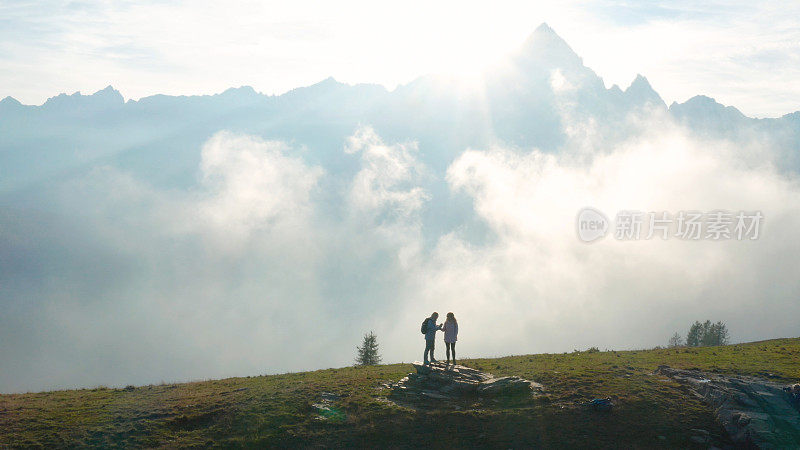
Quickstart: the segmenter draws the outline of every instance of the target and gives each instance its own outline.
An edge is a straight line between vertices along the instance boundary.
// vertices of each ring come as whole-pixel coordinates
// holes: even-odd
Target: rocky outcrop
[[[529,395],[541,392],[543,388],[540,384],[514,376],[510,377],[495,377],[491,374],[460,365],[446,365],[438,362],[427,365],[416,362],[412,364],[417,372],[410,373],[400,381],[389,386],[392,390],[391,398],[418,404],[438,404],[427,400],[436,400],[441,401],[474,398],[492,398],[504,396]]]
[[[738,376],[728,376],[706,373],[695,370],[684,370],[661,366],[655,371],[687,386],[697,395],[714,408],[717,419],[726,430],[737,447],[770,449],[787,448],[800,448],[800,412],[790,395],[784,390],[784,386],[776,382],[752,377]]]

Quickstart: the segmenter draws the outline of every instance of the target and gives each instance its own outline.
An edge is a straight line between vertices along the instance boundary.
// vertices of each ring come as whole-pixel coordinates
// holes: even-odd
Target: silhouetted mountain
[[[120,92],[115,89],[111,86],[107,87],[90,95],[82,95],[79,91],[71,95],[62,94],[49,98],[42,106],[43,111],[54,111],[74,114],[104,112],[121,107],[124,103],[124,99]]]
[[[303,158],[334,171],[353,170],[349,160],[341,155],[342,141],[360,125],[371,125],[388,140],[417,140],[423,161],[441,175],[454,157],[466,148],[483,148],[497,143],[552,152],[560,152],[567,139],[565,119],[575,123],[592,123],[601,142],[611,144],[636,132],[640,125],[629,120],[632,114],[666,112],[699,134],[743,140],[752,131],[768,136],[780,150],[779,160],[797,170],[798,122],[794,116],[756,121],[701,95],[680,104],[674,103],[668,108],[644,76],[638,75],[624,92],[616,85],[607,90],[603,82],[549,26],[541,24],[502,68],[486,73],[483,84],[470,91],[436,76],[424,76],[390,92],[378,85],[348,85],[329,78],[310,86],[297,88],[279,96],[262,95],[249,86],[229,89],[219,94],[198,96],[155,95],[126,103],[119,91],[110,86],[93,94],[56,95],[40,106],[24,106],[9,96],[0,103],[0,194],[31,186],[46,179],[101,164],[111,164],[139,174],[155,182],[182,186],[193,182],[200,145],[215,132],[224,129],[292,142],[308,149]]]

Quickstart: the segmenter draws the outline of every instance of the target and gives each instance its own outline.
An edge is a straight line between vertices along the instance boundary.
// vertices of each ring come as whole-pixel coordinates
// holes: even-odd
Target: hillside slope
[[[652,372],[662,363],[678,368],[696,368],[714,372],[768,377],[788,383],[800,379],[800,337],[717,347],[513,356],[495,359],[471,359],[460,363],[499,375],[517,375],[543,384],[548,394],[544,397],[472,404],[468,409],[417,411],[395,405],[386,399],[389,392],[382,384],[399,380],[412,368],[407,364],[321,370],[310,372],[115,389],[102,388],[0,396],[0,446],[224,446],[228,447],[283,446],[421,446],[463,447],[472,445],[514,447],[537,445],[548,447],[692,447],[692,429],[702,429],[725,438],[710,409],[675,382]],[[323,393],[335,393],[334,414],[322,419],[312,405],[320,401]],[[588,399],[610,396],[617,405],[611,412],[597,412],[583,406]]]

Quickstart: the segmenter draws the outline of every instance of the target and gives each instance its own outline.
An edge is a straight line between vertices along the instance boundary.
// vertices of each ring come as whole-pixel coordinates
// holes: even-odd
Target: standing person
[[[447,364],[450,364],[450,355],[452,350],[452,362],[454,366],[456,363],[456,355],[455,348],[458,332],[458,323],[452,312],[448,312],[444,324],[442,325],[444,333],[444,339],[446,347],[447,360]]]
[[[437,325],[436,321],[438,318],[438,312],[433,312],[433,314],[426,320],[424,329],[426,344],[424,356],[424,362],[425,366],[429,363],[428,354],[430,351],[430,363],[437,362],[437,361],[434,357],[435,335],[436,331],[442,329],[442,325]]]

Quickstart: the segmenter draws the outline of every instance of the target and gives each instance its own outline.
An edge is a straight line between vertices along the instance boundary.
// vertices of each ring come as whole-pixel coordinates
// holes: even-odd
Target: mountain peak
[[[733,123],[748,118],[736,108],[732,106],[726,106],[718,102],[713,98],[703,95],[696,95],[682,104],[674,103],[669,108],[670,113],[678,117],[704,117],[706,121],[711,117],[721,118],[728,123]]]
[[[91,97],[98,98],[106,99],[110,102],[124,103],[124,99],[121,93],[110,85],[101,90],[99,90],[92,94]]]
[[[267,98],[266,96],[258,92],[252,86],[241,86],[237,88],[233,87],[227,89],[221,93],[215,95],[232,106],[236,107],[239,106],[252,105],[258,103]]]
[[[657,92],[653,88],[647,79],[647,78],[640,74],[637,74],[631,85],[623,92],[629,97],[633,99],[637,103],[651,103],[666,106],[663,100]]]
[[[251,86],[247,85],[245,86],[241,86],[237,88],[233,87],[227,89],[220,94],[221,95],[249,96],[258,95],[258,92]]]
[[[22,108],[22,104],[17,100],[10,96],[8,96],[1,100],[0,101],[0,112],[10,112],[15,111]]]
[[[583,65],[582,60],[565,41],[551,28],[546,23],[542,23],[535,30],[526,40],[523,45],[518,57],[527,60],[536,62],[540,64],[552,65],[564,67],[577,66],[579,67]]]
[[[315,84],[318,85],[338,85],[340,84],[333,76],[330,76]]]
[[[644,92],[655,91],[652,87],[647,78],[640,74],[637,74],[635,78],[629,87],[624,91],[633,93],[640,92]]]
[[[543,22],[535,29],[534,33],[543,33],[541,34],[547,33],[551,34],[556,35],[555,31],[545,22]]]
[[[124,105],[124,99],[120,92],[109,85],[105,88],[97,91],[90,95],[83,95],[79,90],[70,95],[63,93],[48,99],[43,106],[49,109],[55,108],[60,109],[62,108],[67,109],[87,111],[96,111],[119,106]]]
[[[782,116],[781,119],[797,121],[800,121],[800,111],[794,111],[796,112],[789,113]]]
[[[66,103],[70,99],[74,99],[82,96],[80,92],[77,91],[72,94],[61,93],[57,95],[50,97],[46,100],[42,106],[51,106],[58,105]]]
[[[569,50],[569,52],[574,53],[565,40],[558,35],[550,26],[545,23],[541,23],[529,36],[525,42],[524,47],[539,47],[543,45],[555,46],[562,50],[565,48]]]
[[[9,96],[8,96],[0,100],[0,105],[12,105],[17,106],[21,105],[21,103],[13,97]]]
[[[316,91],[323,90],[332,89],[340,86],[344,86],[344,84],[337,81],[331,76],[330,76],[316,83],[312,84],[308,86],[300,87],[293,90],[293,91],[304,90],[312,90]]]
[[[696,95],[687,100],[684,104],[701,105],[720,106],[724,106],[719,103],[713,98],[705,95],[699,94],[701,95]]]
[[[676,105],[683,108],[691,108],[697,110],[703,110],[707,112],[714,111],[718,111],[727,109],[739,111],[734,107],[726,106],[718,102],[713,98],[702,94],[700,95],[695,95],[682,104]]]

